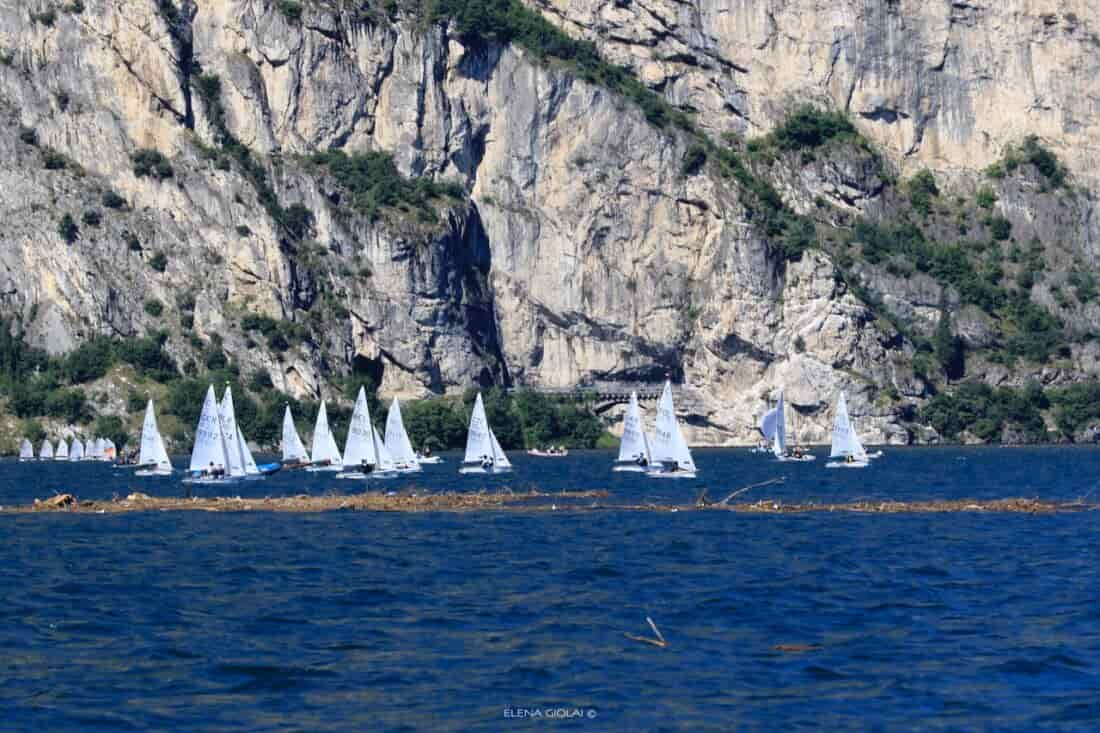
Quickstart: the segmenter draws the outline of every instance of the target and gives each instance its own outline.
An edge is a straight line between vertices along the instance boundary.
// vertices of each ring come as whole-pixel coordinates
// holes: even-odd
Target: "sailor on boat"
[[[635,461],[637,465],[644,468],[648,466],[648,459],[644,453],[640,453],[636,456]]]
[[[220,465],[216,465],[212,462],[210,462],[209,466],[202,471],[202,476],[208,478],[221,478],[225,476],[225,468]]]
[[[494,462],[492,457],[487,455],[482,455],[481,465],[483,469],[488,470],[492,469]]]
[[[375,464],[369,462],[365,458],[360,461],[360,469],[363,474],[368,474],[372,473],[375,469]]]

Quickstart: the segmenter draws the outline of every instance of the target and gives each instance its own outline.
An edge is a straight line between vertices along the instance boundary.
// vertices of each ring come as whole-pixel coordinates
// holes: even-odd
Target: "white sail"
[[[780,391],[778,401],[776,408],[776,422],[775,431],[772,439],[773,445],[773,452],[776,457],[783,457],[786,451],[785,407],[782,390]]]
[[[371,424],[371,438],[374,450],[378,458],[378,462],[376,466],[376,471],[392,471],[396,469],[396,460],[385,441],[383,441],[377,430]]]
[[[338,465],[342,464],[341,454],[328,424],[326,403],[322,400],[315,424],[312,442],[312,463],[317,464],[327,464]]]
[[[676,419],[672,395],[671,381],[666,381],[662,395],[658,404],[654,438],[654,442],[652,447],[654,461],[662,463],[676,463],[680,469],[687,471],[695,471],[695,466],[689,449]]]
[[[33,459],[34,457],[34,449],[32,444],[27,438],[22,438],[20,445],[20,449],[19,458],[24,460]]]
[[[623,421],[624,427],[617,462],[633,462],[641,456],[645,457],[648,463],[651,459],[651,455],[642,423],[636,392],[631,392],[630,399]]]
[[[303,462],[308,463],[310,459],[301,440],[297,431],[289,405],[285,409],[282,433],[282,461],[287,462]]]
[[[468,431],[467,442],[464,460],[465,463],[480,463],[484,457],[494,456],[493,445],[483,403],[482,396],[478,393],[470,420]]]
[[[510,468],[511,464],[494,433],[490,428],[489,433],[493,452],[494,466],[498,468]]]
[[[55,460],[68,460],[69,456],[69,446],[65,438],[59,439],[54,455]]]
[[[70,452],[69,459],[72,461],[78,461],[84,459],[85,455],[85,447],[83,442],[79,439],[74,437],[74,438],[70,447]]]
[[[231,387],[227,385],[219,408],[220,424],[227,456],[227,474],[232,477],[240,477],[245,475],[244,452],[239,438],[240,434],[235,417],[235,408],[232,396]]]
[[[776,432],[778,421],[778,408],[773,408],[766,413],[761,420],[759,428],[765,439],[770,442],[774,439]]]
[[[103,446],[103,456],[104,460],[113,460],[116,458],[117,452],[116,446],[111,439],[105,439]]]
[[[364,463],[375,466],[379,466],[379,458],[374,439],[374,434],[364,388],[360,387],[349,425],[343,457],[343,464],[346,469],[358,468]]]
[[[90,448],[87,453],[87,456],[94,459],[102,459],[104,455],[105,444],[103,438],[96,438],[90,442]]]
[[[142,428],[139,451],[138,466],[148,466],[157,463],[157,446],[159,438],[159,432],[157,427],[154,404],[151,398],[147,403]]]
[[[403,422],[399,401],[395,397],[391,403],[387,416],[384,442],[392,455],[395,462],[419,469],[419,465]]]
[[[238,424],[237,431],[237,442],[242,456],[242,460],[245,476],[255,476],[262,475],[257,465]]]
[[[218,405],[212,384],[208,389],[196,429],[195,442],[189,465],[191,471],[202,471],[212,467],[218,467],[225,468],[228,463],[225,443],[222,431]]]
[[[46,438],[40,448],[39,455],[39,460],[49,460],[54,458],[54,449],[52,444],[48,438]]]
[[[162,437],[158,430],[155,437],[156,443],[153,455],[153,460],[158,470],[172,472],[172,465],[169,457]]]
[[[837,404],[833,427],[830,457],[852,457],[858,461],[867,461],[866,453],[855,432],[850,420],[847,408],[845,394],[841,392]]]

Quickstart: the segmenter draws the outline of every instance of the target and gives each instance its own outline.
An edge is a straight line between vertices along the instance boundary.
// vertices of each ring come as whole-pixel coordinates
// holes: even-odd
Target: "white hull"
[[[503,467],[495,466],[487,469],[480,466],[472,466],[468,467],[462,467],[459,471],[460,474],[493,474],[512,473],[512,467]]]
[[[870,465],[866,462],[859,462],[831,461],[826,464],[826,468],[864,468]]]
[[[339,472],[343,471],[343,467],[339,465],[330,465],[326,466],[307,466],[305,470],[309,472]]]
[[[244,477],[221,477],[217,478],[207,477],[190,477],[182,480],[182,483],[189,484],[214,485],[227,484],[235,483],[242,480]]]
[[[867,456],[868,459],[875,459],[883,457],[884,453],[880,450],[872,453],[868,453]]]
[[[430,465],[439,464],[443,463],[443,459],[437,456],[433,456],[431,457],[418,457],[417,462],[422,465]]]
[[[171,469],[143,469],[135,472],[135,477],[158,477],[171,476],[173,472]]]
[[[646,472],[647,477],[654,478],[690,479],[693,479],[697,477],[697,473],[693,471],[685,471],[681,470],[675,471],[668,471],[660,469]]]
[[[615,472],[627,472],[648,473],[654,470],[651,466],[642,466],[635,463],[631,463],[629,464],[617,464],[613,466],[612,471]]]
[[[340,479],[358,480],[381,479],[394,479],[398,477],[397,471],[374,471],[368,474],[358,471],[350,471],[348,472],[340,472],[333,478]]]
[[[816,460],[816,457],[812,455],[806,454],[801,457],[787,456],[777,458],[777,461],[782,462],[808,462]]]

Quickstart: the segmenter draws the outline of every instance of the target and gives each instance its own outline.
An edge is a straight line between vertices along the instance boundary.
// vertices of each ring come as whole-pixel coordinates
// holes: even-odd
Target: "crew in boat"
[[[637,465],[644,468],[648,466],[648,460],[644,454],[638,454],[635,460]]]
[[[374,464],[368,462],[367,459],[362,459],[360,464],[360,468],[361,472],[365,474],[369,474],[373,472],[375,468]]]
[[[212,462],[210,462],[208,467],[203,472],[203,476],[211,478],[220,478],[225,476],[225,468],[217,464],[217,466]]]
[[[432,451],[429,445],[425,444],[421,453],[421,456],[425,458],[430,458],[432,455]]]
[[[481,465],[483,469],[488,470],[492,468],[494,464],[493,457],[486,455],[482,455]]]

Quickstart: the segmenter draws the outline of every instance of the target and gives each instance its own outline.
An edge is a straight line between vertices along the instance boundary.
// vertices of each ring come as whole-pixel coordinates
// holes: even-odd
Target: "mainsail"
[[[644,456],[647,462],[651,461],[651,456],[647,439],[643,427],[636,393],[631,391],[630,400],[623,421],[623,435],[620,443],[620,447],[617,462],[635,462],[640,456]]]
[[[74,437],[74,438],[70,447],[70,451],[69,460],[74,461],[84,460],[85,454],[85,447],[83,442],[79,439]]]
[[[327,408],[323,399],[316,420],[312,443],[312,463],[317,464],[325,464],[340,465],[342,461],[339,449],[328,425]]]
[[[776,413],[776,423],[773,438],[773,452],[776,457],[783,457],[786,451],[785,407],[782,390],[780,391],[777,405],[775,409]]]
[[[504,452],[494,432],[490,428],[489,433],[493,452],[494,466],[504,468],[510,468],[512,465]]]
[[[653,457],[656,462],[677,464],[680,469],[688,471],[696,471],[689,448],[683,436],[676,418],[672,395],[671,381],[666,381],[662,395],[658,404],[654,438],[652,447]]]
[[[20,444],[20,450],[19,457],[23,460],[34,459],[34,451],[32,443],[28,439],[24,438]]]
[[[300,438],[293,419],[289,404],[285,408],[282,432],[282,461],[287,462],[303,462],[308,463],[310,459]]]
[[[228,464],[226,449],[219,413],[219,407],[215,397],[213,386],[208,387],[197,427],[195,441],[189,467],[192,472],[202,471],[212,467],[226,468]]]
[[[416,454],[404,426],[399,402],[396,397],[392,401],[387,416],[385,435],[385,444],[392,455],[395,462],[405,464],[410,468],[414,467],[419,471],[419,465],[416,458]]]
[[[157,445],[159,437],[153,401],[150,399],[147,404],[143,422],[140,443],[138,465],[143,466],[154,465],[157,461]]]
[[[231,387],[227,385],[224,393],[219,412],[220,416],[220,424],[227,455],[227,474],[232,477],[240,477],[245,475],[245,457],[241,442],[239,438],[240,432],[237,425]]]
[[[487,421],[482,396],[478,393],[469,423],[466,449],[464,459],[464,463],[480,463],[486,457],[494,457],[493,443]]]
[[[379,466],[380,461],[374,438],[374,433],[364,388],[360,387],[350,422],[343,457],[343,464],[346,469],[359,468],[363,463],[373,466]]]
[[[837,404],[833,427],[830,457],[852,457],[858,461],[867,461],[866,453],[857,436],[849,418],[845,395],[841,392]]]
[[[49,460],[54,458],[54,449],[52,444],[48,438],[46,438],[40,448],[39,457],[40,460]]]
[[[69,446],[65,438],[59,439],[54,455],[55,460],[68,460],[69,456]]]

